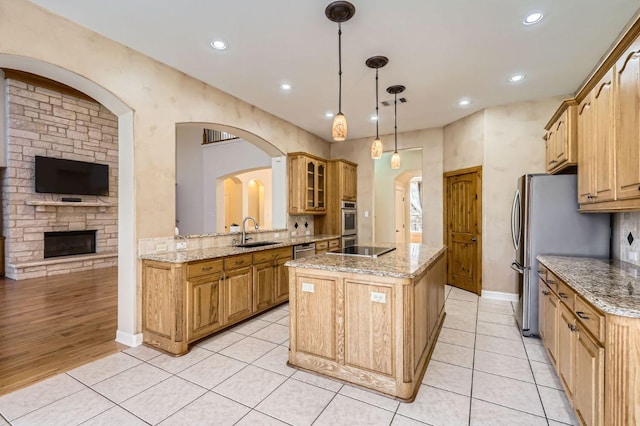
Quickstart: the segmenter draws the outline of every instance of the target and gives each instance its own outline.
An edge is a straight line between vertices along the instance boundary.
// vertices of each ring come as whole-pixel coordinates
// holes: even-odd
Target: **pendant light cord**
[[[395,151],[393,152],[397,153],[397,93],[395,94],[394,103],[394,124],[395,142]]]
[[[338,32],[339,40],[339,113],[341,113],[341,78],[342,74],[341,65],[341,37],[342,33],[341,28],[341,23],[338,23],[338,28],[339,28]]]
[[[376,139],[379,139],[379,130],[378,132],[379,126],[379,114],[378,87],[378,68],[376,68]]]

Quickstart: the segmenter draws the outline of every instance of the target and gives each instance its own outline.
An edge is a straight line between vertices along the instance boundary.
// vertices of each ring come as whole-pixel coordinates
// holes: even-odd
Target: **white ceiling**
[[[343,25],[343,111],[349,122],[349,139],[375,135],[375,123],[368,118],[375,112],[375,71],[364,66],[369,56],[382,55],[389,57],[389,64],[380,70],[380,101],[392,99],[385,91],[387,86],[403,83],[407,88],[403,95],[409,102],[398,107],[398,130],[403,131],[442,126],[486,107],[571,93],[575,92],[638,9],[638,0],[354,0],[356,15]],[[324,11],[330,0],[108,0],[30,0],[54,12],[208,83],[330,141],[331,120],[325,117],[325,112],[336,112],[338,104],[337,51],[337,25],[326,18]],[[380,134],[393,132],[393,106],[381,107]],[[527,27],[521,24],[524,17],[534,11],[542,11],[546,17],[538,24]],[[209,44],[214,38],[223,38],[229,46],[225,52],[214,51]],[[508,77],[515,73],[526,73],[526,79],[519,83],[508,83]],[[278,88],[283,81],[293,85],[292,92],[284,93]],[[464,96],[472,100],[470,107],[462,108],[456,104]]]

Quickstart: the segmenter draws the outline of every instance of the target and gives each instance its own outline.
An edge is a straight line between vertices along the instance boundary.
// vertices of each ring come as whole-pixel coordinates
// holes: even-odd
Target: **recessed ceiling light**
[[[537,23],[541,21],[544,15],[540,12],[534,12],[536,13],[532,13],[526,17],[523,21],[524,26],[525,25],[532,25]]]
[[[214,49],[219,50],[224,50],[227,48],[227,44],[224,41],[220,40],[215,40],[211,42],[211,45]]]
[[[284,83],[280,85],[280,88],[283,90],[287,91],[292,89],[292,87],[291,85],[287,83]]]
[[[523,74],[513,74],[509,79],[510,82],[519,82],[525,79],[525,75]]]
[[[458,105],[462,107],[467,106],[469,106],[471,104],[471,100],[465,98],[458,101]]]
[[[327,118],[331,118],[335,115],[331,112],[327,112],[326,114],[325,112],[325,117]]]
[[[370,120],[372,121],[376,121],[378,119],[377,115],[374,114],[370,116]]]

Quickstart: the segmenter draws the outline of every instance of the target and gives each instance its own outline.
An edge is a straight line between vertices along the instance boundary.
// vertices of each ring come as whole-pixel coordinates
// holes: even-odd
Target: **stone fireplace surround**
[[[6,238],[5,257],[7,277],[18,280],[116,266],[117,260],[118,142],[117,138],[118,126],[117,117],[95,101],[71,95],[63,90],[59,91],[9,77],[5,81],[5,89],[0,99],[5,104],[7,116],[7,166],[2,175],[3,234]],[[61,202],[62,194],[47,194],[35,193],[34,176],[34,159],[36,155],[100,163],[109,165],[109,195],[104,197],[81,195],[82,203]],[[44,258],[44,232],[96,230],[96,254]]]

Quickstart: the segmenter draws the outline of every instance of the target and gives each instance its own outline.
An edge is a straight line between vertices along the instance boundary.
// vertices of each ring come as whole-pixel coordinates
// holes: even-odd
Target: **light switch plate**
[[[168,249],[168,245],[165,243],[158,243],[160,244],[156,244],[155,249],[156,252],[166,252]]]
[[[176,246],[177,250],[183,250],[187,248],[187,242],[177,242]]]
[[[303,292],[307,292],[314,293],[314,284],[308,283],[302,283],[302,290]]]

